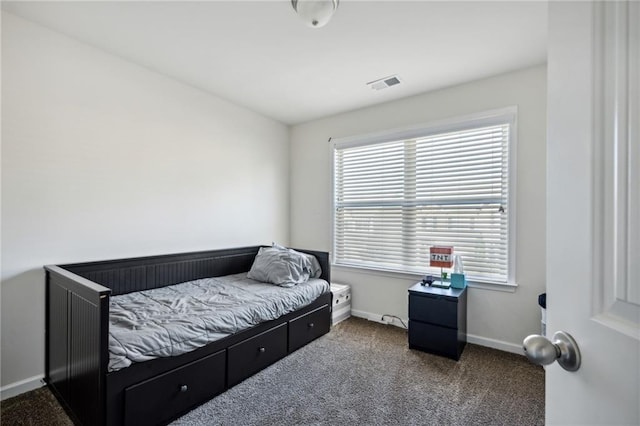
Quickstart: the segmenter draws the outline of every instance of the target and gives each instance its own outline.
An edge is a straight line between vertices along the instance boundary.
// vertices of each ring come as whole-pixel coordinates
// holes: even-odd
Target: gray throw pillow
[[[271,283],[283,287],[290,287],[307,281],[311,275],[312,269],[311,262],[305,254],[297,252],[293,250],[273,247],[261,247],[247,276],[247,277],[258,281]]]
[[[272,241],[272,248],[274,248],[285,251],[290,251],[307,257],[310,262],[310,278],[318,278],[322,275],[322,270],[319,262],[315,256],[310,254],[298,252],[294,250],[280,245]]]

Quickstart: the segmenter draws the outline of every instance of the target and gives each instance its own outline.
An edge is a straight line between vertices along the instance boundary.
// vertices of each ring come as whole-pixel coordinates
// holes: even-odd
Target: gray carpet
[[[57,426],[72,426],[71,421],[52,393],[46,387],[42,387],[33,391],[22,394],[13,398],[8,399],[0,403],[0,424],[4,426],[9,425],[32,426],[46,425]]]
[[[175,421],[173,425],[474,425],[544,425],[544,369],[529,363],[524,357],[474,345],[467,345],[459,362],[409,349],[405,330],[359,319],[352,318],[333,328],[331,332]],[[65,424],[66,416],[56,411],[46,423],[41,423],[42,416],[30,417],[43,410],[52,408],[22,403],[23,410],[16,409],[15,399],[29,399],[31,392],[2,403],[2,424]],[[44,388],[35,392],[49,394]]]

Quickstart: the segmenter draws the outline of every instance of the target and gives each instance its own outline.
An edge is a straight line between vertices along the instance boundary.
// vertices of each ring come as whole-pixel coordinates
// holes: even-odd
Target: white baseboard
[[[520,355],[524,355],[521,344],[516,344],[489,338],[468,334],[467,335],[467,342],[470,343]],[[382,319],[383,314],[373,313],[363,311],[353,310],[351,312],[352,316],[362,318],[383,324],[394,325],[398,327],[405,328],[400,321],[396,318],[385,316],[385,320]],[[408,325],[408,320],[403,318],[402,320]]]
[[[362,318],[383,324],[389,325],[393,325],[402,328],[406,327],[396,318],[391,317],[385,315],[384,321],[382,318],[383,314],[372,313],[361,311],[355,310],[351,310],[352,316]],[[408,324],[408,320],[403,318],[402,321],[404,321],[405,325]]]
[[[470,343],[495,349],[520,355],[524,355],[523,349],[521,344],[515,344],[507,342],[489,338],[468,334],[467,335],[467,342]]]
[[[4,400],[21,394],[29,391],[37,389],[45,385],[44,380],[44,376],[39,375],[16,382],[7,385],[0,388],[0,400]]]

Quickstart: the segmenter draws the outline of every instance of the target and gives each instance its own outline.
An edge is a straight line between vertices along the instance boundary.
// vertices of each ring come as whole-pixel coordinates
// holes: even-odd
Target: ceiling
[[[295,124],[547,62],[547,3],[543,1],[370,1],[342,0],[334,17],[324,28],[309,29],[295,14],[288,0],[260,1],[241,1],[237,1],[46,2],[2,2],[2,9],[60,32],[155,71],[206,91],[287,124]],[[397,74],[403,83],[380,91],[372,90],[366,82]]]

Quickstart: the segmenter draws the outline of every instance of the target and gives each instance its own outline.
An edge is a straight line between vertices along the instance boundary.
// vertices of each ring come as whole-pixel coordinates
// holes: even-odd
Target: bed
[[[45,381],[76,424],[92,425],[125,425],[164,424],[217,395],[329,331],[331,319],[332,296],[328,288],[330,273],[328,253],[295,249],[318,260],[318,276],[291,288],[262,283],[254,279],[252,266],[261,246],[239,248],[73,264],[46,266],[46,334]],[[195,312],[197,321],[167,320],[168,316]],[[169,345],[164,338],[169,335],[173,337]],[[185,330],[178,330],[179,326],[183,321]]]

